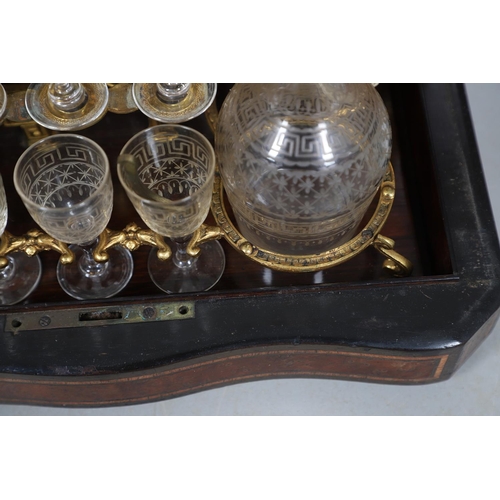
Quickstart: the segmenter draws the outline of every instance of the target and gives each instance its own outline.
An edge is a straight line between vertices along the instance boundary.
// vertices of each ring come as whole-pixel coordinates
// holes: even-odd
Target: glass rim
[[[0,121],[3,120],[3,115],[7,108],[7,94],[2,84],[0,84]]]
[[[176,128],[189,131],[195,134],[207,148],[209,155],[209,161],[210,167],[205,184],[195,193],[184,198],[174,201],[164,197],[161,202],[152,200],[143,200],[134,190],[130,189],[122,179],[122,176],[119,167],[117,171],[120,183],[127,193],[131,194],[136,198],[141,199],[144,203],[152,205],[160,205],[158,204],[175,206],[185,203],[198,196],[198,193],[207,189],[213,184],[209,181],[215,177],[216,163],[216,158],[214,148],[208,139],[200,132],[193,128],[178,124],[160,124],[144,129],[132,136],[122,148],[118,156],[118,160],[121,155],[131,154],[125,151],[128,146],[136,139],[141,136],[147,137],[150,132],[155,130]]]
[[[27,205],[52,212],[65,211],[69,208],[73,210],[86,205],[91,200],[99,195],[105,188],[108,181],[111,177],[111,173],[109,159],[107,155],[101,146],[93,140],[79,134],[67,133],[50,136],[41,139],[27,148],[18,159],[14,168],[13,175],[14,184],[15,188],[25,205]],[[54,142],[60,139],[66,139],[68,138],[76,138],[81,140],[94,146],[97,151],[104,158],[104,175],[102,181],[97,189],[88,197],[84,200],[69,207],[47,207],[37,204],[27,197],[23,189],[18,182],[18,175],[24,161],[27,156],[38,148],[41,144],[46,143]]]

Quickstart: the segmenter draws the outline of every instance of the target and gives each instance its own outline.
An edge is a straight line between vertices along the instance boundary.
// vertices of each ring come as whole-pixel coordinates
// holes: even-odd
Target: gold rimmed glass
[[[134,83],[132,89],[133,98],[138,108],[148,117],[162,123],[182,123],[192,119],[202,114],[212,103],[216,95],[217,83]]]
[[[75,131],[87,128],[99,121],[106,114],[109,97],[108,85],[100,83],[31,83],[27,90],[25,100],[26,109],[33,120],[43,127],[53,130],[62,131]]]

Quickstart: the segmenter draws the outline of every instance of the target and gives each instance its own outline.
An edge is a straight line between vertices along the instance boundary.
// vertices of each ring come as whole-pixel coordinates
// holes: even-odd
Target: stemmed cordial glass
[[[0,258],[0,305],[10,305],[15,304],[25,299],[38,285],[42,274],[42,267],[38,255],[30,256],[21,251],[11,253],[4,257]],[[0,174],[0,235],[3,235],[7,224],[8,216],[8,206],[2,178]]]
[[[135,208],[147,226],[153,231],[170,239],[173,246],[172,259],[165,262],[158,259],[156,249],[151,250],[148,262],[149,273],[154,283],[162,290],[168,293],[201,291],[209,289],[219,281],[225,266],[225,256],[221,244],[215,240],[204,243],[197,257],[188,255],[187,248],[193,234],[203,223],[210,208],[215,168],[215,154],[209,141],[196,130],[180,125],[160,125],[142,131],[131,138],[123,148],[118,161],[118,174],[121,182]]]
[[[90,139],[74,134],[59,134],[41,140],[29,147],[18,160],[14,172],[14,184],[33,219],[52,237],[67,244],[75,254],[75,260],[70,264],[57,263],[57,277],[61,287],[71,296],[78,299],[93,299],[110,297],[121,291],[131,278],[133,271],[133,261],[130,252],[119,245],[110,250],[108,262],[98,263],[94,260],[92,252],[100,233],[104,231],[110,219],[113,205],[113,189],[108,159],[101,147]]]
[[[102,118],[106,112],[109,98],[109,93],[107,85],[103,83],[31,83],[27,90],[25,100],[26,109],[34,121],[46,128],[59,131],[74,131],[86,128],[94,124]]]
[[[200,115],[211,105],[216,95],[217,83],[134,83],[132,89],[132,94],[138,108],[148,117],[162,123],[181,123],[187,121]]]

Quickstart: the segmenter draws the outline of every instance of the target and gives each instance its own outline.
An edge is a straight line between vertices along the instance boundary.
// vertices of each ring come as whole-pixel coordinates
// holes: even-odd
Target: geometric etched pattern
[[[30,152],[23,160],[18,176],[22,193],[27,200],[26,206],[35,220],[48,234],[66,243],[84,244],[92,241],[104,230],[110,219],[113,202],[113,190],[106,159],[91,145],[81,144],[75,139],[75,143],[57,142],[55,138],[53,144],[49,141],[43,146]]]
[[[97,190],[103,177],[103,172],[99,169],[91,165],[80,163],[63,163],[40,170],[36,178],[30,179],[25,174],[24,180],[28,189],[28,195],[32,202],[43,207],[48,207],[57,208],[79,203],[88,198],[91,194]]]
[[[21,177],[21,181],[25,194],[32,202],[44,207],[56,207],[79,203],[93,193],[101,183],[105,173],[105,168],[94,151],[86,147],[71,144],[61,145],[46,151],[42,150],[31,158],[28,164],[24,166]]]
[[[159,195],[167,199],[175,200],[184,198],[193,194],[205,184],[209,170],[207,163],[209,156],[204,146],[191,138],[178,137],[165,142],[157,142],[145,144],[140,144],[131,151],[137,162],[137,171],[140,179],[147,187]]]
[[[204,143],[204,137],[199,138],[196,131],[183,130],[179,132],[175,127],[167,125],[145,131],[134,138],[123,148],[122,153],[134,156],[136,164],[138,177],[147,188],[163,198],[166,202],[142,203],[130,198],[144,222],[155,232],[173,238],[180,238],[193,233],[203,222],[209,210],[212,191],[212,182],[214,173],[213,152],[209,151],[210,143]]]
[[[348,84],[286,85],[238,84],[230,93],[224,104],[217,134],[217,152],[228,197],[246,239],[278,252],[324,251],[319,247],[342,243],[354,232],[376,191],[386,171],[391,149],[391,131],[387,113],[378,93],[371,85]]]

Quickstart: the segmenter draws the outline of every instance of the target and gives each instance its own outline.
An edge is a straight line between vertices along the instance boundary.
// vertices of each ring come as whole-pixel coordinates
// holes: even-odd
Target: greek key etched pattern
[[[315,93],[309,85],[303,93],[299,84],[287,91],[282,89],[267,100],[257,97],[259,92],[266,92],[267,86],[242,84],[238,88],[238,99],[228,100],[233,120],[229,123],[221,120],[217,136],[225,139],[217,142],[222,174],[227,187],[228,197],[243,232],[252,241],[280,251],[297,241],[301,251],[307,251],[307,247],[316,247],[320,251],[334,241],[338,243],[349,239],[374,196],[386,170],[391,147],[391,131],[387,116],[381,115],[380,96],[370,85],[319,85]]]
[[[177,236],[181,233],[190,234],[203,222],[210,203],[211,190],[206,188],[210,174],[210,156],[205,146],[194,137],[182,136],[169,136],[167,141],[159,135],[155,141],[142,141],[131,148],[129,154],[133,155],[137,162],[137,173],[142,183],[161,197],[172,202],[180,202],[155,208],[151,205],[137,205],[136,208],[147,223],[155,231],[167,236]]]
[[[35,221],[51,236],[68,243],[87,243],[95,239],[105,228],[111,215],[113,199],[112,185],[109,176],[107,178],[105,162],[99,153],[90,147],[78,144],[61,144],[46,151],[42,150],[36,154],[24,165],[20,179],[24,193],[32,203],[27,207]],[[101,186],[99,193],[94,195]]]
[[[138,176],[147,187],[166,199],[184,198],[187,192],[190,196],[200,189],[206,181],[208,170],[208,153],[203,145],[190,138],[178,137],[165,142],[155,142],[153,150],[149,144],[140,144],[131,151],[138,163]]]

